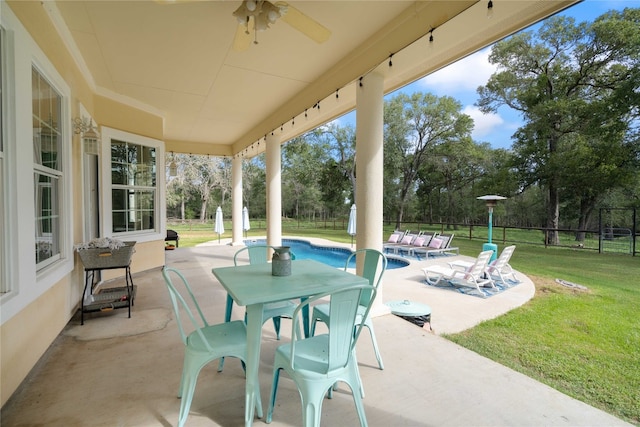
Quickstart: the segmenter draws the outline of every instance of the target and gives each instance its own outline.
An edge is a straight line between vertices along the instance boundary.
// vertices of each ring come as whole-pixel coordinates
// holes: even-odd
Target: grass
[[[461,333],[445,336],[450,340],[552,387],[564,393],[634,424],[640,425],[640,323],[638,315],[640,304],[640,258],[616,254],[599,254],[590,250],[555,248],[519,244],[511,261],[512,266],[532,279],[536,287],[536,296],[525,305]],[[343,229],[320,229],[308,227],[299,228],[297,223],[283,222],[283,234],[325,238],[335,241],[349,243],[351,238]],[[168,226],[180,232],[180,246],[190,246],[217,238],[210,223],[202,226]],[[469,240],[468,235],[454,240],[463,255],[476,256],[481,244],[476,240]],[[581,291],[559,285],[555,282],[556,278],[586,286],[589,290]],[[264,236],[265,230],[249,230],[249,237]]]
[[[618,255],[603,255],[578,251],[535,248],[520,246],[514,255],[512,266],[530,277],[536,285],[536,297],[524,306],[458,334],[447,336],[450,340],[533,378],[591,405],[635,424],[640,424],[640,359],[637,354],[640,347],[640,327],[637,316],[640,299],[640,291],[637,280],[640,274],[640,259]],[[558,285],[554,278],[560,278],[589,287],[587,291],[577,291]]]

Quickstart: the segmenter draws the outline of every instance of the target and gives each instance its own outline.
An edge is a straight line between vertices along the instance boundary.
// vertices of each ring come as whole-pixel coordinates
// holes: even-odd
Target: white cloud
[[[496,67],[489,63],[488,57],[490,53],[490,48],[486,48],[462,59],[438,71],[427,76],[420,80],[420,84],[439,94],[444,94],[452,96],[456,93],[471,91],[475,92],[478,86],[485,85],[491,75],[496,71]]]
[[[486,136],[491,134],[500,128],[504,126],[505,122],[503,118],[497,113],[492,113],[484,114],[475,106],[468,105],[461,111],[465,114],[469,115],[474,121],[474,129],[472,133],[473,140],[481,140]]]

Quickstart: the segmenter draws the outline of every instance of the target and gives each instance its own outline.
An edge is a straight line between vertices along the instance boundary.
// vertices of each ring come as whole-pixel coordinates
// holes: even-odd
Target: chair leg
[[[178,392],[177,396],[180,400],[181,399],[183,394],[183,390],[185,379],[185,375],[186,365],[185,367],[183,363],[183,369],[181,375],[180,383]]]
[[[269,405],[265,422],[270,424],[272,421],[273,412],[275,404],[280,373],[281,369],[275,369],[273,374],[273,378]]]
[[[225,322],[230,322],[231,318],[233,303],[233,299],[228,293],[227,296],[225,311]],[[224,364],[224,357],[222,357],[219,362],[218,371],[218,372],[222,372]]]
[[[322,399],[324,398],[324,394],[319,401],[315,401],[314,396],[309,396],[302,392],[303,417],[303,421],[302,425],[306,427],[320,427],[321,413]]]
[[[359,381],[359,387],[361,392],[360,396],[354,389],[358,387],[351,387],[352,391],[352,394],[356,408],[360,421],[361,427],[367,427],[367,422],[364,407],[362,401],[362,399],[364,396],[363,390],[357,367],[355,367],[357,378],[358,383]]]
[[[384,367],[381,356],[378,346],[373,326],[370,319],[367,319],[367,320],[364,324],[369,330],[375,354],[379,367],[380,370],[384,370]]]
[[[195,361],[191,360],[186,356],[184,367],[183,379],[182,396],[180,404],[178,423],[178,427],[183,427],[185,424],[188,417],[196,386],[198,376],[200,369],[196,369],[194,365]]]
[[[353,350],[352,357],[353,361],[352,362],[352,377],[353,379],[354,377],[358,384],[361,398],[363,399],[365,398],[365,394],[363,385],[359,371],[357,359],[355,349]],[[353,391],[353,387],[351,383],[349,383],[349,384],[352,389],[352,393]]]
[[[315,335],[315,331],[316,327],[317,318],[314,317],[311,321],[311,325],[309,333],[310,338],[311,337]]]
[[[429,277],[429,275],[425,272],[426,279],[427,283],[433,286],[437,286],[443,278],[443,275],[438,273],[434,273],[436,276],[435,280]]]
[[[277,340],[280,340],[280,326],[281,322],[280,321],[281,319],[278,315],[277,317],[273,317],[272,320],[273,322]]]

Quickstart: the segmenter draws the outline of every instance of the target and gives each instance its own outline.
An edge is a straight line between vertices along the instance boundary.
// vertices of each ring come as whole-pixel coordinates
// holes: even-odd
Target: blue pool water
[[[314,245],[307,241],[294,239],[282,239],[282,246],[288,246],[295,255],[295,259],[310,259],[324,263],[337,268],[344,268],[347,258],[352,252],[351,250],[344,248],[318,246]],[[388,269],[393,269],[407,266],[408,262],[404,260],[392,258],[388,258]],[[245,241],[245,245],[266,244],[266,239],[259,239],[255,240],[249,240]],[[352,259],[350,267],[355,269],[355,260]]]

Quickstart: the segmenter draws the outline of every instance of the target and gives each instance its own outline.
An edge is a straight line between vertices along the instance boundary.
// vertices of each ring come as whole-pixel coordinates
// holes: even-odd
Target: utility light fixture
[[[483,251],[492,250],[493,254],[490,260],[491,262],[497,258],[497,245],[492,243],[492,235],[493,209],[497,204],[498,200],[504,200],[507,198],[502,196],[496,195],[487,195],[478,197],[476,199],[485,201],[489,213],[488,228],[488,241],[483,246]]]

